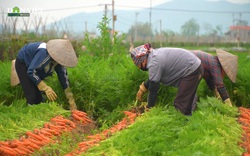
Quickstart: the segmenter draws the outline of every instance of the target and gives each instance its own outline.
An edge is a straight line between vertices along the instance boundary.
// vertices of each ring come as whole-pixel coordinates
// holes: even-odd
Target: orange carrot
[[[81,120],[83,119],[76,114],[72,114],[73,118],[79,121],[83,121]]]
[[[44,129],[41,129],[40,132],[41,133],[46,136],[50,137],[53,136],[52,133],[49,132]]]
[[[13,149],[17,154],[18,155],[27,155],[29,153],[24,152],[26,151],[21,150],[18,148],[13,148]]]
[[[44,140],[39,136],[38,135],[33,133],[29,131],[25,133],[27,134],[27,135],[36,139],[40,141]]]
[[[81,146],[87,146],[85,145],[90,146],[99,142],[99,140],[95,139],[93,140],[85,141],[78,144],[81,148]]]
[[[246,119],[250,119],[250,115],[249,115],[246,113],[242,112],[240,115],[244,118]]]
[[[4,154],[11,156],[16,156],[16,152],[11,148],[6,146],[1,146],[0,149],[0,151]]]
[[[82,117],[87,116],[87,113],[77,110],[72,110],[73,115],[74,114],[78,114],[77,115]]]
[[[40,147],[41,146],[43,146],[45,144],[41,141],[35,140],[34,138],[30,138],[29,141],[34,144]]]

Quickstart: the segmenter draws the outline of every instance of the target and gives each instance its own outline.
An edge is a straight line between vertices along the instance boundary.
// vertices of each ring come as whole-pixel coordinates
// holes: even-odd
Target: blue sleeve
[[[37,85],[41,82],[41,78],[37,75],[37,71],[39,68],[43,68],[50,62],[51,58],[48,53],[46,49],[40,48],[32,60],[28,68],[27,73],[31,80]]]
[[[69,87],[69,81],[67,71],[67,69],[59,64],[55,67],[55,70],[57,74],[58,78],[63,90]]]

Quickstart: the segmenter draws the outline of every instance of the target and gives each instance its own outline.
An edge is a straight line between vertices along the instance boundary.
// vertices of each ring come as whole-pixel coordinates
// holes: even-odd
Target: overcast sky
[[[43,12],[43,13],[47,13],[54,16],[61,17],[81,12],[90,12],[103,11],[104,9],[104,5],[109,3],[108,8],[111,9],[112,0],[0,0],[0,4],[1,8],[4,12],[9,12],[8,10],[16,6],[20,8],[31,8],[44,11]],[[140,9],[137,7],[146,8],[150,8],[150,6],[155,6],[173,0],[114,0],[115,8],[115,10],[126,10],[128,9],[133,10]],[[233,3],[250,3],[250,0],[223,0]],[[211,1],[223,1],[221,0],[208,0]],[[60,14],[56,11],[60,8]]]
[[[39,13],[41,12],[41,15],[47,19],[47,23],[53,22],[61,19],[62,18],[81,12],[93,12],[104,11],[105,4],[108,4],[108,9],[112,11],[112,0],[0,0],[0,9],[1,14],[6,14],[12,12],[12,8],[16,6],[20,8],[21,9],[32,9]],[[166,2],[173,1],[171,0],[114,0],[115,8],[115,10],[136,10],[144,8],[149,8]],[[246,3],[250,3],[250,0],[208,0],[211,1],[227,1],[231,3],[239,3],[243,4]],[[2,23],[2,18],[0,18],[0,23]]]

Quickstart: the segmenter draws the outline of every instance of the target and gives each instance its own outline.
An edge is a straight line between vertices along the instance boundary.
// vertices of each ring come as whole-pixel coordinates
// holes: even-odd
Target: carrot
[[[248,153],[243,153],[242,156],[250,156],[250,154]]]
[[[37,135],[39,136],[44,140],[42,141],[49,142],[51,139],[40,133],[40,134]]]
[[[83,117],[88,115],[87,114],[87,113],[77,110],[72,110],[72,113],[75,114],[76,114]]]
[[[38,135],[33,133],[29,131],[25,133],[27,134],[27,135],[36,139],[40,141],[44,140],[39,136]]]
[[[48,128],[43,128],[44,130],[56,136],[60,135],[60,131]]]
[[[3,153],[13,156],[11,155],[16,155],[16,152],[13,150],[14,149],[6,146],[1,146],[0,148],[0,152],[1,150]]]
[[[242,112],[241,115],[242,117],[246,119],[250,119],[250,115],[246,113]]]
[[[95,134],[97,135],[87,136],[88,139],[104,140],[106,138],[104,136],[100,134]]]
[[[10,144],[8,142],[0,141],[0,145],[3,145],[8,146]]]
[[[52,134],[44,129],[42,129],[41,128],[40,133],[46,136],[51,137],[52,135]]]
[[[28,145],[34,149],[39,149],[41,148],[37,145],[31,142],[31,143]]]
[[[73,118],[79,121],[80,121],[84,120],[76,114],[72,114]]]
[[[92,122],[92,120],[86,117],[85,119],[84,117],[84,120],[90,123]]]
[[[99,142],[99,140],[95,139],[93,140],[85,141],[81,143],[77,144],[81,147],[82,146],[90,146]]]
[[[34,149],[33,148],[29,148],[29,146],[21,145],[17,147],[19,148],[18,149],[22,150],[28,153],[30,153],[34,151]]]
[[[18,155],[26,155],[29,154],[24,151],[19,149],[20,148],[15,148],[13,149],[17,154]]]
[[[56,130],[54,131],[60,132],[61,130],[59,126],[56,126],[52,124],[48,124],[48,128],[51,129]]]
[[[34,138],[30,138],[29,141],[34,144],[40,147],[41,146],[43,146],[45,144],[41,141],[35,140]]]

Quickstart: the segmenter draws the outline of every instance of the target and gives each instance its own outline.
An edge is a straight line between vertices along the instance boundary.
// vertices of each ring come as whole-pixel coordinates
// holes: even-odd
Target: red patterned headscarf
[[[136,66],[137,66],[144,62],[148,56],[148,55],[150,52],[151,47],[150,43],[148,43],[137,47],[133,49],[131,53],[131,57]]]

